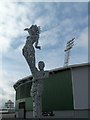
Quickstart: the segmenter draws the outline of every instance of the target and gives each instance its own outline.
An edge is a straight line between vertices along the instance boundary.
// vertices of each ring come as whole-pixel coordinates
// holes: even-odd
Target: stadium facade
[[[63,67],[55,69],[49,71],[49,77],[45,79],[44,80],[44,89],[42,99],[42,108],[43,112],[48,111],[62,111],[79,110],[86,110],[90,109],[88,107],[88,70],[90,66],[90,64],[89,63],[86,63],[82,64],[72,65],[67,67]],[[26,77],[17,81],[14,85],[14,88],[16,92],[16,101],[15,105],[16,113],[16,117],[23,117],[29,118],[32,110],[32,99],[30,95],[30,91],[32,83],[32,76],[27,76],[29,77]]]

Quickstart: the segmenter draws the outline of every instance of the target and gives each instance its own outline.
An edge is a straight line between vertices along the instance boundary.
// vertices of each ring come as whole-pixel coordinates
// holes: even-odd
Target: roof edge
[[[71,68],[80,67],[88,65],[90,65],[90,62],[86,63],[78,64],[71,65],[64,67],[56,68],[51,70],[47,70],[52,73],[58,71],[66,70]],[[22,83],[24,83],[32,81],[32,77],[33,78],[31,74],[30,76],[28,76],[18,80],[13,86],[16,91],[16,88]]]

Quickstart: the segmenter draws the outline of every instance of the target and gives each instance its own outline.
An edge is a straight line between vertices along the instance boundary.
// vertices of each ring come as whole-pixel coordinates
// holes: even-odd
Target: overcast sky
[[[40,47],[41,45],[41,50],[37,50],[36,53],[36,63],[37,65],[38,61],[43,60],[47,66],[44,68],[48,70],[56,68],[63,67],[64,61],[64,51],[66,44],[66,42],[74,37],[75,37],[75,43],[73,48],[71,52],[70,63],[71,64],[76,64],[87,63],[88,61],[88,3],[82,2],[78,3],[64,2],[52,2],[48,3],[44,2],[38,2],[34,3],[26,2],[3,2],[0,6],[0,62],[1,60],[0,65],[1,66],[0,71],[0,105],[5,102],[9,99],[14,100],[14,96],[15,92],[14,93],[13,85],[17,80],[27,76],[31,75],[29,68],[21,52],[23,46],[24,46],[28,33],[24,31],[24,28],[29,27],[33,24],[38,24],[36,25],[41,26],[41,32],[39,42]]]

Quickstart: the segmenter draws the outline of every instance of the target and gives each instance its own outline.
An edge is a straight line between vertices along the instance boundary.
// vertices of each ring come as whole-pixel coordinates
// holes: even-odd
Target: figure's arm
[[[42,48],[39,46],[38,45],[38,39],[35,43],[35,48],[40,49]]]
[[[25,28],[24,31],[28,31],[28,28]]]

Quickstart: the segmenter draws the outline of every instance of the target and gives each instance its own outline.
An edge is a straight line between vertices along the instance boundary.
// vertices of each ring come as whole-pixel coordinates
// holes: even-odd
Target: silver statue
[[[39,32],[40,34],[39,30],[40,31],[38,27],[36,25],[32,25],[30,28],[26,28],[23,30],[27,30],[30,36],[27,37],[26,43],[23,49],[22,50],[24,56],[29,66],[33,76],[35,77],[37,68],[36,69],[35,60],[35,52],[33,44],[35,43],[35,48],[39,49],[42,47],[38,46]]]
[[[36,64],[35,59],[35,52],[33,44],[35,43],[35,48],[39,49],[42,47],[38,46],[38,42],[40,31],[40,27],[37,27],[37,25],[33,25],[29,28],[26,28],[23,30],[27,30],[30,36],[27,37],[27,40],[25,45],[23,49],[22,50],[24,56],[30,68],[31,72],[33,76],[31,91],[31,95],[33,102],[33,117],[36,118],[41,118],[42,116],[42,101],[43,85],[43,79],[47,77],[48,77],[49,73],[48,71],[44,71],[44,69],[45,65],[43,61],[40,61],[38,64],[39,71],[36,67],[35,62]]]

